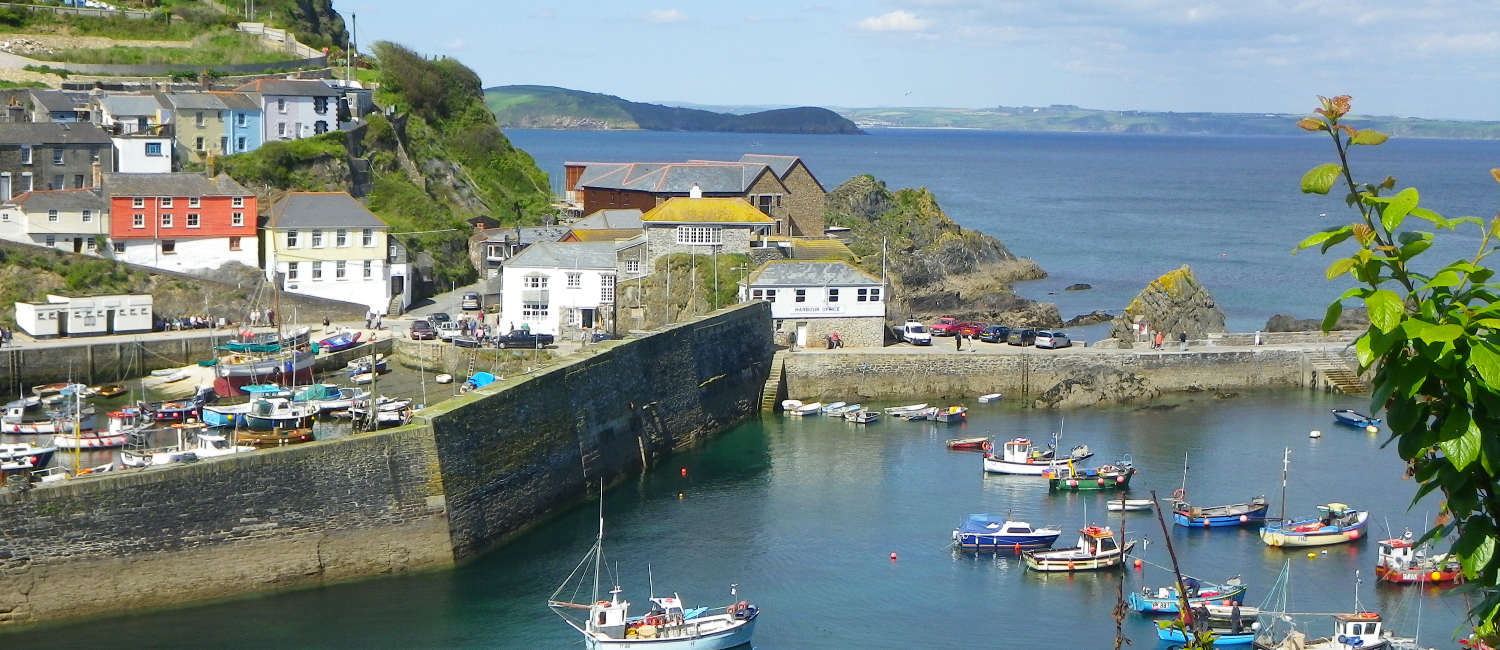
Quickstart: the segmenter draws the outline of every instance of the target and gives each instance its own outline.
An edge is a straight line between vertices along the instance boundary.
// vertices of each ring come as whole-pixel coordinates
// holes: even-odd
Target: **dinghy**
[[[1338,423],[1341,424],[1361,429],[1365,429],[1366,427],[1379,425],[1382,421],[1380,418],[1376,418],[1347,409],[1335,409],[1331,411]]]
[[[883,410],[885,414],[893,416],[902,416],[909,415],[913,413],[921,412],[928,408],[928,404],[924,403],[905,406],[895,407],[888,407]]]
[[[881,413],[864,409],[845,413],[843,417],[848,421],[857,424],[870,424],[876,422],[880,418]]]
[[[1358,539],[1368,518],[1368,512],[1354,510],[1341,502],[1318,506],[1319,516],[1269,523],[1260,529],[1260,536],[1263,542],[1270,546],[1287,547],[1306,547],[1346,543]]]
[[[982,395],[977,398],[977,401],[981,403],[989,403],[1001,401],[1003,395],[999,393],[994,393],[992,394]]]
[[[821,413],[825,415],[833,415],[837,414],[840,415],[844,412],[842,408],[846,406],[846,402],[838,401],[823,406],[821,409]]]
[[[1154,503],[1151,499],[1121,499],[1107,501],[1107,507],[1109,511],[1148,511],[1153,507]]]
[[[823,405],[821,402],[814,402],[794,409],[790,411],[790,414],[794,416],[805,416],[815,414],[819,412]]]
[[[1239,576],[1233,576],[1221,584],[1206,583],[1185,575],[1182,581],[1187,590],[1189,607],[1195,608],[1206,605],[1215,604],[1227,608],[1243,602],[1248,586],[1244,584]],[[1135,611],[1148,614],[1159,613],[1177,613],[1180,609],[1180,600],[1177,587],[1173,585],[1153,589],[1149,586],[1130,593],[1127,599],[1128,606]]]
[[[990,447],[990,439],[987,437],[972,437],[974,438],[952,439],[946,440],[946,447],[951,450],[974,451],[987,451]]]

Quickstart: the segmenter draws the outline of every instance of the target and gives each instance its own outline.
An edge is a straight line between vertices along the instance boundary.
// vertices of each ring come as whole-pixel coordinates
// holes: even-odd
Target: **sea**
[[[1250,586],[1246,605],[1280,603],[1312,638],[1332,633],[1328,612],[1379,611],[1392,630],[1430,647],[1450,647],[1468,604],[1451,588],[1377,584],[1373,572],[1378,540],[1424,529],[1438,508],[1435,496],[1411,505],[1415,488],[1385,436],[1334,425],[1330,408],[1368,409],[1365,398],[1291,390],[1171,395],[1152,402],[1056,412],[1026,408],[1023,399],[978,406],[961,425],[885,421],[862,427],[831,418],[765,416],[682,450],[610,490],[604,499],[568,509],[512,541],[458,567],[0,632],[3,647],[54,648],[564,649],[582,647],[579,635],[545,606],[549,597],[593,599],[591,578],[579,589],[568,580],[605,520],[605,585],[619,584],[638,612],[649,595],[678,595],[690,606],[720,607],[743,599],[761,607],[753,647],[771,650],[954,648],[1112,647],[1116,591],[1154,590],[1170,583],[1168,538],[1184,573],[1212,583],[1238,576]],[[1015,254],[1034,258],[1050,277],[1016,286],[1021,295],[1058,303],[1064,315],[1118,309],[1161,273],[1187,264],[1226,312],[1231,330],[1254,331],[1275,313],[1316,317],[1344,286],[1323,279],[1327,258],[1291,250],[1306,234],[1353,218],[1340,197],[1302,195],[1297,182],[1306,169],[1334,158],[1317,136],[1256,137],[875,130],[867,136],[777,136],[734,134],[514,131],[508,135],[558,179],[563,161],[736,159],[743,153],[799,154],[828,190],[855,174],[870,173],[893,187],[927,187],[957,223],[999,237]],[[1163,526],[1152,512],[1125,515],[1124,536],[1138,541],[1139,570],[1061,575],[1028,572],[1013,555],[975,554],[953,549],[951,533],[969,514],[986,513],[1060,528],[1065,547],[1085,524],[1123,526],[1099,494],[1054,494],[1037,478],[984,475],[979,454],[946,450],[946,438],[1026,436],[1040,443],[1060,434],[1062,447],[1089,444],[1096,462],[1130,461],[1139,471],[1129,497],[1167,499],[1179,488],[1197,505],[1237,503],[1263,494],[1289,516],[1311,515],[1317,505],[1340,501],[1372,513],[1360,540],[1312,551],[1264,547],[1253,527],[1205,530]],[[1500,165],[1498,142],[1397,140],[1352,154],[1357,174],[1422,189],[1425,205],[1449,217],[1494,214],[1500,192],[1487,170]],[[1120,623],[1133,648],[1160,648],[1151,619],[1131,612]],[[1432,249],[1444,262],[1471,254],[1479,241],[1471,229]],[[1062,292],[1073,283],[1090,283],[1090,291]]]

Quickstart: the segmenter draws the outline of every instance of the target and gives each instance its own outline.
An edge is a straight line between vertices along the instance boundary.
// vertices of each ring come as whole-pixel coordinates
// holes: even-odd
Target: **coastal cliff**
[[[852,121],[824,108],[802,107],[767,110],[742,115],[629,101],[616,96],[548,86],[495,86],[484,91],[486,102],[502,128],[674,131],[859,135],[863,133]]]
[[[867,174],[851,178],[826,196],[825,222],[829,225],[850,228],[847,244],[861,259],[860,266],[875,275],[881,272],[882,241],[886,252],[885,272],[894,285],[893,317],[911,316],[925,320],[942,316],[1034,327],[1053,327],[1063,324],[1056,306],[1015,296],[1009,283],[1045,277],[1046,273],[1031,259],[1013,255],[998,239],[974,230],[966,230],[945,215],[933,194],[924,188],[889,191],[884,183]]]

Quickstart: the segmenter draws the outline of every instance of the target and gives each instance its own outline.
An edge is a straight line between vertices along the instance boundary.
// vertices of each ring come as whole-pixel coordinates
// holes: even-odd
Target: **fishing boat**
[[[1400,538],[1378,541],[1379,549],[1375,570],[1378,579],[1398,583],[1459,582],[1464,578],[1462,568],[1457,558],[1447,553],[1427,555],[1428,545],[1414,545],[1412,532],[1408,529]]]
[[[973,438],[950,439],[946,441],[946,447],[951,450],[972,451],[988,451],[990,447],[990,439],[987,437],[971,437]]]
[[[363,333],[361,332],[344,332],[319,341],[316,345],[318,349],[321,353],[330,353],[342,351],[358,345]]]
[[[881,417],[881,413],[876,411],[870,411],[866,409],[860,409],[860,410],[848,412],[844,414],[845,420],[857,424],[870,424],[876,422]]]
[[[0,442],[0,463],[14,463],[26,460],[35,468],[47,467],[58,448],[51,446],[38,446],[30,442]]]
[[[1153,509],[1154,501],[1147,499],[1121,499],[1107,501],[1107,509],[1110,511],[1147,511]]]
[[[1383,618],[1378,614],[1371,612],[1354,613],[1333,615],[1336,636],[1307,640],[1304,634],[1293,629],[1286,631],[1278,640],[1273,632],[1265,628],[1252,640],[1253,650],[1278,650],[1295,647],[1301,650],[1387,650],[1391,648],[1394,638],[1383,632]]]
[[[235,353],[276,353],[286,349],[295,349],[309,342],[312,327],[303,327],[284,334],[278,339],[276,332],[253,336],[243,336],[237,340],[231,341],[223,345],[219,349]]]
[[[98,449],[118,447],[123,446],[127,441],[127,435],[124,431],[117,432],[92,430],[73,433],[59,434],[53,437],[52,445],[60,449]]]
[[[650,609],[644,615],[632,617],[629,613],[630,602],[620,599],[623,589],[616,584],[609,592],[610,600],[599,599],[599,580],[605,572],[602,559],[603,521],[602,515],[596,543],[571,574],[548,600],[547,605],[582,636],[583,647],[590,650],[605,648],[672,650],[724,650],[750,643],[759,611],[754,605],[741,601],[722,608],[687,608],[675,593],[670,597],[649,596]],[[583,589],[587,573],[579,571],[593,559],[593,598],[586,604],[557,599],[567,589],[576,594]],[[736,587],[731,585],[731,602],[737,597]],[[576,615],[586,613],[581,620]]]
[[[999,393],[994,393],[992,394],[982,395],[977,398],[978,403],[991,403],[1000,401],[1004,397]]]
[[[1359,538],[1368,518],[1368,512],[1354,510],[1341,502],[1318,506],[1319,516],[1265,523],[1259,532],[1262,541],[1270,546],[1289,547],[1305,547],[1345,543]]]
[[[398,426],[409,422],[412,415],[411,404],[413,400],[392,398],[381,396],[375,400],[377,406],[373,420],[370,414],[370,400],[359,401],[344,414],[354,419],[357,423],[368,425],[373,422],[376,426]]]
[[[924,403],[897,407],[888,407],[883,410],[886,415],[895,416],[903,416],[918,412],[924,411],[928,408],[928,404]]]
[[[250,445],[258,447],[267,446],[283,446],[313,441],[314,437],[313,430],[309,428],[259,430],[239,430],[234,437],[237,443]]]
[[[937,414],[940,409],[937,407],[930,407],[922,410],[894,415],[891,417],[897,417],[902,418],[908,421],[912,421],[935,420]]]
[[[113,398],[126,393],[127,389],[123,385],[117,384],[109,384],[101,387],[96,394],[100,397],[106,399]]]
[[[1118,545],[1109,527],[1090,526],[1080,530],[1077,545],[1073,548],[1063,549],[1023,551],[1023,558],[1028,568],[1042,572],[1069,572],[1108,569],[1123,565],[1123,557],[1134,547],[1134,541],[1128,541],[1123,548]]]
[[[1128,489],[1129,482],[1136,472],[1128,455],[1116,464],[1107,464],[1094,468],[1077,468],[1070,464],[1048,468],[1041,476],[1049,479],[1049,489],[1070,491]]]
[[[1379,418],[1376,418],[1347,409],[1333,409],[1332,412],[1337,422],[1341,424],[1362,429],[1371,426],[1377,426],[1383,421]]]
[[[31,389],[33,395],[39,398],[45,398],[54,395],[61,394],[63,390],[69,388],[72,384],[65,382],[53,383],[33,386]]]
[[[823,406],[821,402],[813,402],[794,409],[789,412],[790,415],[799,417],[818,413]]]
[[[316,403],[295,402],[286,397],[257,397],[250,402],[250,408],[243,418],[245,427],[254,431],[268,431],[280,429],[293,429],[310,428],[320,409]]]
[[[1214,647],[1237,645],[1247,645],[1252,643],[1257,633],[1253,627],[1258,623],[1254,618],[1242,615],[1238,629],[1222,619],[1209,618],[1208,630],[1213,633],[1213,643]],[[1160,640],[1186,643],[1186,635],[1179,629],[1164,621],[1157,623],[1157,635]]]
[[[305,385],[313,382],[314,355],[305,351],[292,351],[269,357],[264,357],[241,354],[232,354],[222,358],[214,368],[216,378],[213,386],[218,396],[242,396],[244,386],[271,383],[286,385]]]
[[[347,409],[357,401],[366,399],[370,396],[369,392],[361,389],[340,387],[336,384],[324,383],[302,388],[292,395],[293,401],[315,404],[321,412],[328,412]]]
[[[1183,585],[1187,591],[1187,600],[1190,607],[1195,607],[1216,604],[1224,607],[1242,603],[1248,586],[1244,584],[1239,576],[1233,576],[1221,584],[1208,583],[1188,576],[1183,576]],[[1132,591],[1127,598],[1127,604],[1132,610],[1143,613],[1176,613],[1180,611],[1180,598],[1176,585],[1155,588],[1144,587],[1139,591]]]
[[[384,354],[373,354],[350,361],[346,366],[346,374],[351,377],[359,374],[384,373],[387,369],[387,362]]]
[[[951,406],[945,408],[939,409],[934,418],[939,422],[950,423],[962,422],[965,419],[968,408],[961,406]]]
[[[192,396],[183,399],[166,401],[150,402],[138,402],[137,406],[147,417],[155,421],[168,422],[183,421],[190,418],[200,418],[202,405],[212,404],[218,401],[219,397],[213,388],[206,386],[199,386]]]
[[[1080,461],[1093,456],[1087,445],[1079,445],[1072,448],[1066,458],[1057,458],[1056,439],[1049,443],[1046,449],[1038,450],[1033,448],[1032,442],[1026,438],[1015,438],[1002,444],[1001,452],[997,455],[990,449],[983,461],[984,471],[991,473],[1041,476],[1049,469],[1066,464],[1071,461]]]
[[[837,414],[841,415],[846,404],[846,402],[838,401],[823,406],[819,411],[825,415],[833,415]]]
[[[249,413],[252,403],[256,398],[273,397],[291,397],[291,392],[275,384],[246,385],[240,390],[250,395],[252,400],[232,405],[218,403],[203,406],[200,410],[200,419],[210,427],[225,427],[243,424],[245,415]]]
[[[178,436],[178,445],[153,449],[136,450],[128,449],[121,451],[120,463],[126,467],[137,467],[158,466],[254,451],[256,447],[231,444],[225,436],[205,433],[202,424],[189,425],[172,425]]]
[[[6,405],[5,412],[0,418],[0,433],[22,435],[50,435],[72,430],[74,426],[75,411],[79,411],[77,425],[86,429],[94,429],[95,407],[91,404],[66,403],[62,408],[50,411],[45,411],[40,398],[32,397],[11,402]]]
[[[1024,550],[1043,549],[1050,548],[1062,532],[1058,528],[1033,528],[1028,522],[1014,521],[985,514],[971,514],[953,533],[953,540],[959,547],[970,550],[1011,551],[1019,553]]]
[[[1187,527],[1218,527],[1237,526],[1264,521],[1270,504],[1264,496],[1258,496],[1247,502],[1232,504],[1197,508],[1192,506],[1186,499],[1185,492],[1188,470],[1187,454],[1184,458],[1182,487],[1174,492],[1172,500],[1173,521],[1177,525]]]

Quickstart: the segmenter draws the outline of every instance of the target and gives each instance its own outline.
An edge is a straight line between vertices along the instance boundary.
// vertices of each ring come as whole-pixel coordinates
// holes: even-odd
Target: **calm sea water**
[[[946,451],[944,439],[980,435],[1045,437],[1062,426],[1064,445],[1089,443],[1101,462],[1130,454],[1140,471],[1132,497],[1167,496],[1180,485],[1184,453],[1189,456],[1188,494],[1204,505],[1268,495],[1278,509],[1283,447],[1292,449],[1287,513],[1300,516],[1322,502],[1341,501],[1372,511],[1372,536],[1421,526],[1432,502],[1407,510],[1412,484],[1401,480],[1402,463],[1373,436],[1333,425],[1329,408],[1361,406],[1360,400],[1303,392],[1264,392],[1226,401],[1192,395],[1164,401],[1175,408],[1104,407],[1060,414],[1000,405],[980,405],[961,426],[887,421],[862,429],[832,418],[772,418],[748,423],[683,453],[606,494],[606,555],[629,599],[640,604],[648,594],[648,564],[658,594],[677,593],[691,605],[722,606],[730,602],[729,584],[763,609],[753,645],[763,649],[1050,647],[1065,635],[1071,647],[1102,648],[1113,640],[1112,609],[1118,573],[1043,575],[1025,570],[1014,557],[963,553],[950,548],[950,531],[970,513],[986,512],[1064,528],[1064,546],[1086,522],[1105,523],[1104,496],[1051,494],[1041,479],[983,475],[978,453]],[[393,648],[559,650],[578,646],[577,635],[543,605],[591,546],[597,525],[595,504],[573,508],[514,542],[457,569],[286,592],[213,604],[56,625],[0,635],[0,643],[28,648]],[[1373,584],[1374,541],[1329,547],[1327,555],[1270,549],[1259,542],[1253,529],[1173,530],[1171,535],[1184,571],[1212,581],[1240,574],[1250,585],[1247,603],[1260,604],[1284,561],[1291,560],[1291,607],[1302,612],[1350,611],[1357,597],[1407,635],[1420,631],[1430,645],[1449,637],[1465,604],[1437,588],[1405,588]],[[1149,540],[1138,555],[1155,565],[1169,563],[1155,516],[1132,512],[1125,523],[1128,537]],[[1167,584],[1168,572],[1150,566],[1126,573],[1126,590]],[[1160,647],[1146,619],[1131,614],[1124,630],[1138,648]],[[1327,618],[1311,618],[1312,634],[1329,632]],[[1321,440],[1309,440],[1309,429],[1324,430]]]
[[[1064,318],[1098,309],[1118,313],[1150,280],[1187,263],[1225,311],[1231,331],[1253,332],[1278,312],[1316,318],[1346,286],[1325,281],[1321,272],[1331,261],[1314,253],[1290,254],[1294,245],[1308,234],[1353,219],[1339,196],[1302,195],[1297,184],[1307,168],[1336,160],[1325,137],[1291,134],[1281,137],[1151,135],[875,129],[863,137],[693,133],[508,131],[515,144],[533,155],[559,189],[563,161],[679,161],[691,159],[736,160],[743,153],[799,154],[829,191],[853,175],[869,173],[892,187],[928,187],[955,222],[1000,238],[1014,254],[1034,258],[1051,276],[1017,287],[1023,296],[1058,303]],[[1493,216],[1500,205],[1500,188],[1487,172],[1500,164],[1500,142],[1395,139],[1380,147],[1358,148],[1351,159],[1357,174],[1373,183],[1393,174],[1401,185],[1418,187],[1427,205],[1445,216]],[[1472,229],[1451,245],[1434,247],[1431,255],[1445,263],[1473,253],[1478,237]],[[1092,284],[1093,291],[1064,293],[1061,288],[1077,283]]]

